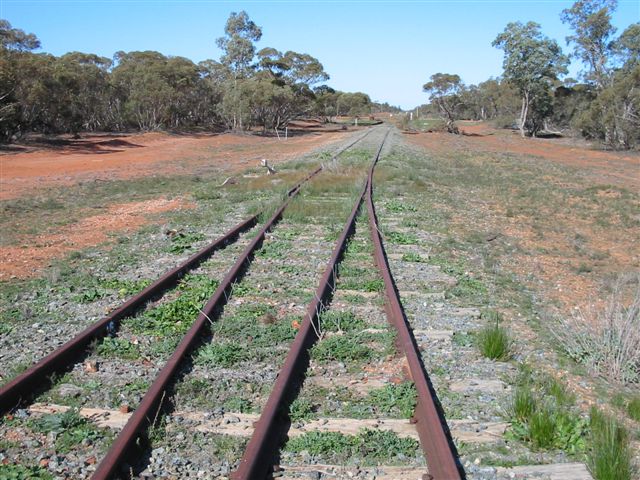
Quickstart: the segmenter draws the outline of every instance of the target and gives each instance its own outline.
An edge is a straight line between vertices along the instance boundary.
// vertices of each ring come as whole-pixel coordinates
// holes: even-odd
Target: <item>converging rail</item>
[[[415,426],[429,473],[422,474],[424,479],[440,480],[463,479],[464,475],[442,413],[439,409],[435,392],[431,385],[414,338],[400,301],[387,259],[373,201],[374,171],[391,130],[379,128],[380,136],[384,135],[362,180],[364,184],[357,197],[322,275],[293,341],[286,344],[288,352],[236,470],[232,475],[233,480],[250,480],[268,478],[279,463],[279,454],[291,426],[289,411],[292,403],[299,395],[310,366],[311,349],[321,337],[322,325],[321,315],[328,309],[334,295],[347,245],[356,232],[356,220],[364,202],[367,208],[369,233],[373,247],[373,257],[384,286],[384,300],[387,322],[395,328],[397,349],[406,359],[409,380],[414,383],[417,399],[411,422]],[[286,209],[305,184],[326,168],[322,164],[288,191],[281,205],[262,226],[235,261],[186,333],[161,368],[137,407],[113,442],[92,476],[93,480],[104,480],[124,475],[122,467],[137,449],[137,440],[145,435],[170,400],[170,387],[174,385],[187,360],[211,329],[212,322],[218,319],[229,299],[235,284],[242,279],[268,235],[280,221]],[[50,376],[76,364],[93,342],[118,330],[121,322],[170,289],[176,287],[181,278],[201,264],[216,251],[234,243],[242,234],[257,226],[259,215],[254,215],[235,226],[224,235],[171,270],[122,305],[0,388],[0,414],[10,411],[26,401],[36,389],[41,390],[51,383]],[[371,128],[335,152],[332,161],[370,134]]]
[[[253,215],[234,227],[221,237],[191,256],[185,261],[163,275],[139,293],[126,301],[112,312],[83,331],[0,388],[0,415],[19,406],[36,391],[44,390],[50,384],[52,375],[67,369],[79,361],[93,342],[118,330],[121,320],[134,314],[149,302],[175,287],[185,274],[196,268],[217,251],[235,242],[241,234],[253,228],[257,223],[259,215]],[[241,277],[251,261],[255,251],[259,249],[267,234],[281,218],[284,211],[291,201],[300,191],[303,186],[326,167],[321,165],[288,191],[285,200],[265,224],[229,270],[215,292],[163,368],[127,424],[115,441],[94,474],[93,479],[110,478],[117,474],[117,469],[132,444],[147,426],[151,413],[160,407],[166,387],[174,376],[181,362],[205,330],[210,319],[226,302],[233,284]],[[332,157],[333,162],[345,151],[369,135],[370,129],[335,152]]]
[[[45,385],[52,374],[63,371],[71,365],[77,362],[77,358],[85,352],[92,342],[105,336],[109,331],[114,332],[122,319],[132,315],[148,302],[170,289],[175,287],[184,275],[197,267],[217,251],[231,244],[244,232],[254,227],[257,223],[258,215],[253,215],[236,226],[212,243],[191,256],[181,264],[166,273],[140,292],[129,299],[108,315],[86,329],[4,385],[0,387],[0,415],[19,406],[24,399],[33,394],[34,389],[40,389]],[[287,192],[288,199],[296,195],[302,186],[325,168],[321,165]],[[340,149],[333,155],[333,159],[366,137],[372,131],[368,129],[365,133]]]
[[[439,414],[436,404],[436,395],[431,386],[414,337],[410,329],[390,270],[381,236],[373,199],[373,181],[376,159],[369,172],[366,199],[369,221],[369,228],[374,247],[374,256],[376,264],[384,282],[385,300],[385,309],[388,321],[393,324],[397,332],[397,343],[407,360],[410,377],[414,384],[417,392],[417,402],[413,418],[429,468],[429,476],[435,480],[452,480],[464,478],[462,466],[458,463],[454,445],[443,424],[444,420]]]
[[[302,182],[288,192],[288,197],[261,229],[255,238],[245,249],[228,272],[187,333],[183,338],[154,381],[129,420],[114,442],[92,477],[95,480],[106,480],[115,475],[138,437],[150,425],[160,408],[167,388],[179,369],[181,363],[203,335],[214,317],[216,312],[226,304],[233,284],[241,277],[246,264],[250,262],[253,255],[261,246],[267,234],[281,218],[290,201],[300,190],[303,184],[321,171],[324,167],[320,167],[314,171]],[[337,152],[334,158],[365,137],[369,132]]]
[[[111,478],[127,454],[129,449],[143,430],[147,427],[154,417],[154,413],[159,409],[165,391],[169,383],[176,373],[182,361],[201,337],[209,323],[210,319],[215,316],[215,312],[225,304],[233,284],[241,275],[246,263],[250,262],[255,251],[259,249],[267,234],[280,219],[293,196],[299,192],[300,184],[289,195],[285,201],[265,224],[251,243],[247,246],[220,284],[174,352],[164,366],[123,429],[98,467],[92,478],[98,480]],[[317,169],[314,174],[321,170]]]
[[[292,344],[285,361],[238,467],[231,477],[235,480],[249,480],[266,478],[276,463],[278,452],[291,423],[287,413],[290,405],[297,395],[310,362],[310,350],[319,338],[317,332],[321,331],[320,315],[331,299],[338,275],[338,268],[348,241],[355,229],[355,222],[362,203],[366,199],[371,237],[374,244],[374,257],[385,286],[385,308],[388,320],[398,332],[397,343],[408,362],[410,376],[415,385],[418,397],[413,419],[419,434],[421,445],[428,463],[429,473],[424,475],[423,479],[452,480],[464,478],[463,470],[458,463],[455,449],[436,407],[435,393],[430,387],[428,378],[402,308],[389,267],[379,231],[373,200],[373,173],[390,130],[386,134],[375,155],[363,189],[356,202],[337,242],[298,332]]]
[[[298,332],[294,340],[265,407],[248,444],[237,471],[234,475],[233,479],[254,479],[265,478],[273,464],[284,434],[289,426],[285,413],[296,394],[300,383],[309,365],[311,348],[318,339],[317,326],[320,314],[330,299],[336,282],[338,265],[343,255],[347,242],[355,228],[355,221],[366,191],[366,184],[356,202],[338,240],[311,302]],[[384,144],[384,139],[376,155],[377,158]]]

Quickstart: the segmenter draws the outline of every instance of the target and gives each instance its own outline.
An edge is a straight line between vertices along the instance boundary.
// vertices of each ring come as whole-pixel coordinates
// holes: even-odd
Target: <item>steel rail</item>
[[[191,327],[182,339],[160,372],[101,462],[91,478],[95,480],[106,480],[113,476],[124,459],[129,449],[141,433],[146,429],[161,407],[161,401],[168,386],[183,360],[201,337],[209,323],[215,317],[215,311],[226,303],[233,282],[240,276],[245,264],[261,245],[267,233],[280,218],[294,193],[284,203],[273,215],[243,252],[228,272]]]
[[[45,384],[48,377],[67,368],[74,363],[74,359],[83,353],[94,340],[98,340],[119,325],[120,320],[133,314],[147,302],[171,288],[175,287],[180,279],[189,271],[195,268],[215,252],[236,240],[240,234],[256,225],[259,215],[254,215],[237,225],[221,237],[191,256],[181,264],[164,274],[150,285],[126,301],[108,315],[87,328],[30,367],[25,371],[0,387],[0,415],[17,407],[23,400]],[[322,170],[321,165],[287,192],[287,196],[291,197],[308,181]],[[346,150],[367,136],[371,132],[370,128],[367,132],[336,152],[331,159],[336,158]]]
[[[284,211],[293,197],[298,194],[303,184],[324,169],[321,165],[287,193],[287,198],[262,228],[258,234],[246,248],[228,272],[191,327],[182,339],[159,373],[136,409],[112,444],[109,450],[98,466],[91,480],[106,480],[116,475],[119,467],[123,462],[137,438],[144,433],[154,420],[162,407],[162,403],[167,389],[178,370],[182,362],[201,338],[206,329],[213,320],[217,311],[226,304],[233,284],[241,276],[246,264],[251,262],[254,252],[260,248],[267,234],[281,218]],[[346,147],[348,148],[366,136],[366,134]]]
[[[370,170],[367,184],[366,201],[368,213],[370,234],[374,245],[374,259],[385,285],[385,308],[388,321],[394,326],[397,332],[397,343],[407,360],[410,377],[414,384],[417,392],[417,402],[413,418],[427,462],[429,473],[423,477],[435,480],[454,480],[464,478],[464,471],[458,461],[451,438],[443,425],[444,419],[439,414],[436,404],[436,395],[431,386],[416,343],[406,317],[390,270],[381,236],[373,199],[373,185],[374,163]]]
[[[255,429],[242,457],[238,468],[232,475],[233,480],[253,480],[265,478],[273,466],[283,438],[289,427],[288,410],[290,403],[297,394],[297,390],[309,365],[310,356],[309,351],[318,339],[319,325],[319,315],[327,304],[333,293],[337,276],[337,268],[342,258],[347,241],[355,230],[355,222],[370,181],[368,176],[365,186],[356,201],[352,211],[335,246],[331,257],[319,282],[314,298],[309,305],[299,330],[292,344],[259,420],[255,424]],[[379,156],[389,131],[388,130],[374,158],[374,166]]]
[[[140,292],[123,303],[110,314],[87,328],[0,388],[0,415],[14,408],[35,389],[40,387],[47,381],[47,377],[54,373],[62,370],[74,363],[74,359],[87,349],[91,342],[106,335],[107,331],[116,327],[121,319],[131,315],[150,300],[176,285],[186,272],[196,267],[216,251],[230,244],[243,232],[253,227],[257,222],[257,214],[237,225],[224,235],[200,251],[192,255],[184,262],[166,273]]]

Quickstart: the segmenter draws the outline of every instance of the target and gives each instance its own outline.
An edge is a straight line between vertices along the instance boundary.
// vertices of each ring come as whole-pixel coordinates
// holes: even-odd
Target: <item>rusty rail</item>
[[[201,337],[209,323],[215,316],[216,310],[225,305],[233,283],[241,275],[246,262],[250,262],[254,253],[261,245],[270,229],[278,222],[291,199],[300,189],[297,188],[267,222],[258,234],[246,248],[228,272],[189,330],[185,335],[154,381],[123,429],[115,440],[107,454],[99,465],[92,478],[96,480],[106,480],[115,474],[118,467],[125,457],[129,448],[143,431],[147,428],[161,406],[161,402],[165,391],[171,380],[177,371],[182,361]]]
[[[180,279],[189,271],[195,268],[215,252],[236,240],[240,234],[256,225],[259,215],[254,215],[233,228],[223,236],[190,257],[183,263],[163,275],[143,290],[129,299],[107,316],[85,329],[70,340],[34,364],[24,372],[0,387],[0,415],[15,408],[27,397],[47,383],[49,377],[53,374],[61,371],[73,364],[75,359],[85,351],[92,342],[105,336],[108,330],[117,327],[122,319],[133,314],[147,302],[171,288],[175,287]],[[291,197],[297,193],[303,184],[323,170],[321,165],[287,192],[287,196]],[[346,150],[367,136],[371,130],[367,130],[365,134],[358,137],[352,142],[338,150],[332,157],[334,159]]]
[[[387,318],[396,329],[398,347],[406,356],[410,377],[414,384],[417,392],[417,403],[413,417],[427,462],[430,473],[424,477],[436,480],[454,480],[464,478],[464,471],[457,461],[454,446],[436,406],[436,395],[431,386],[416,343],[407,321],[388,263],[377,220],[373,198],[373,183],[374,163],[369,172],[366,197],[370,232],[374,247],[374,259],[385,284],[385,307]]]
[[[443,425],[435,403],[435,393],[431,390],[425,370],[402,308],[388,264],[379,232],[372,195],[373,191],[373,172],[389,132],[388,131],[375,156],[369,171],[364,189],[357,201],[345,226],[317,288],[314,299],[309,305],[299,331],[295,338],[264,409],[243,455],[238,468],[232,475],[233,480],[250,480],[266,478],[276,462],[281,443],[290,425],[288,409],[298,392],[310,360],[309,351],[318,339],[319,315],[326,306],[333,293],[337,275],[337,267],[343,255],[345,244],[355,228],[355,219],[361,204],[366,197],[370,230],[374,246],[375,261],[385,282],[385,308],[388,319],[398,332],[398,343],[408,362],[410,375],[416,387],[418,398],[414,418],[422,447],[428,462],[429,474],[424,475],[424,479],[445,480],[464,479],[464,473],[457,461],[454,447]]]
[[[355,230],[355,220],[367,190],[369,179],[357,199],[343,230],[335,246],[331,257],[320,280],[313,299],[309,305],[299,330],[292,344],[269,397],[237,469],[232,476],[235,480],[251,480],[265,478],[273,466],[284,435],[289,428],[288,407],[296,395],[305,372],[308,368],[310,359],[309,352],[318,339],[319,325],[319,315],[328,303],[333,293],[337,276],[337,268],[342,258],[347,241]],[[387,136],[388,131],[375,156],[373,165],[377,161]]]
[[[176,285],[186,272],[196,267],[216,251],[230,244],[243,232],[253,227],[257,221],[258,216],[254,215],[236,226],[224,235],[200,251],[189,257],[185,262],[169,271],[136,295],[127,300],[119,307],[107,316],[87,328],[72,339],[39,361],[17,377],[0,387],[0,415],[14,408],[27,396],[47,382],[47,377],[56,372],[63,370],[73,363],[76,358],[87,349],[91,342],[106,335],[107,330],[117,326],[122,319],[133,314],[147,302]]]
[[[189,330],[185,335],[154,381],[138,406],[98,466],[92,478],[94,480],[106,480],[113,477],[129,452],[129,450],[140,435],[144,433],[162,407],[162,402],[166,391],[184,359],[199,341],[220,308],[226,304],[233,284],[240,277],[247,264],[251,262],[254,252],[260,248],[267,234],[281,218],[284,211],[293,197],[299,192],[303,184],[323,170],[321,165],[293,188],[287,192],[287,198],[262,228],[258,234],[246,248],[228,272]],[[335,157],[366,136],[368,132],[337,153]]]

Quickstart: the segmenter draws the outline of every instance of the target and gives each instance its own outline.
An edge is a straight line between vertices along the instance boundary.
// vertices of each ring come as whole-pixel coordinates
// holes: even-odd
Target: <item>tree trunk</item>
[[[519,127],[521,136],[524,138],[525,136],[525,126],[527,118],[528,113],[529,103],[528,93],[525,93],[522,99],[522,105],[520,119],[520,123]]]
[[[460,132],[458,128],[455,124],[453,120],[448,120],[446,123],[446,127],[448,132],[454,134],[458,135]]]

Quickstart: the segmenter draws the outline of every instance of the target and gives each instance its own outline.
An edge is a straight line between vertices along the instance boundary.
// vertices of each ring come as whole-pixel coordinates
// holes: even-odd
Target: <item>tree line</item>
[[[367,115],[393,106],[372,102],[367,94],[337,91],[324,84],[329,78],[322,64],[313,56],[293,51],[281,52],[273,48],[256,49],[256,44],[262,36],[262,30],[242,11],[230,15],[226,23],[223,36],[216,41],[223,53],[219,60],[206,60],[196,64],[187,58],[167,56],[155,51],[116,52],[112,59],[88,53],[72,52],[58,57],[44,53],[35,53],[41,43],[35,35],[12,27],[8,21],[0,19],[0,141],[5,142],[18,138],[29,132],[77,134],[81,132],[204,128],[244,130],[259,127],[268,130],[285,127],[291,120],[301,115],[315,115],[328,118],[341,115]]]
[[[457,74],[434,73],[422,89],[430,95],[430,104],[422,107],[423,113],[437,113],[442,117],[449,132],[458,134],[455,119],[494,119],[499,126],[508,127],[515,124],[523,136],[530,135],[535,136],[544,130],[549,131],[570,129],[581,133],[585,138],[598,140],[608,147],[616,149],[629,149],[640,145],[640,23],[632,23],[616,38],[616,29],[611,23],[611,15],[617,6],[616,0],[578,0],[569,8],[562,11],[561,20],[570,27],[572,34],[566,39],[573,51],[568,55],[564,54],[557,41],[544,35],[538,23],[511,22],[495,39],[491,45],[504,51],[503,73],[500,78],[488,80],[477,85],[466,86]],[[580,82],[570,78],[561,79],[567,72],[567,67],[571,58],[579,60],[585,67]]]

